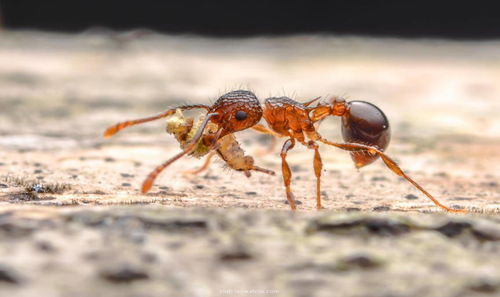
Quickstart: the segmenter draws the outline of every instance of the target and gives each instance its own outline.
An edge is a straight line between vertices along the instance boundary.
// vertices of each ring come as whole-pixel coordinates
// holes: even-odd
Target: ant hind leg
[[[449,212],[460,213],[466,213],[466,210],[458,209],[453,209],[446,206],[442,204],[421,186],[404,172],[397,164],[397,163],[384,153],[375,147],[361,144],[353,143],[338,143],[332,142],[322,138],[317,139],[323,143],[345,150],[350,151],[366,151],[371,154],[375,154],[379,155],[387,167],[393,172],[397,175],[403,177],[410,183],[418,189],[430,199],[437,206]]]

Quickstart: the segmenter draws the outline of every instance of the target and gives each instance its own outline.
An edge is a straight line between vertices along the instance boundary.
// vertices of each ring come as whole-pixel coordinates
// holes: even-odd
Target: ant
[[[237,171],[242,171],[247,177],[251,176],[251,171],[256,171],[268,174],[275,175],[273,171],[254,165],[254,159],[250,156],[245,156],[244,151],[240,147],[233,133],[253,127],[261,119],[263,110],[256,96],[251,91],[237,90],[223,95],[211,106],[199,104],[193,105],[185,105],[170,109],[155,116],[121,122],[110,127],[104,132],[104,137],[108,138],[127,127],[171,116],[167,123],[166,131],[174,135],[181,146],[182,151],[154,169],[144,181],[141,189],[142,193],[147,193],[152,186],[155,179],[163,170],[186,154],[199,157],[209,154],[208,161],[215,152],[231,168]],[[206,116],[199,118],[196,123],[193,118],[185,118],[181,111],[193,109],[206,109]]]
[[[452,209],[442,204],[412,179],[388,156],[384,152],[390,142],[390,127],[386,116],[377,106],[364,101],[354,101],[346,102],[342,97],[332,97],[329,102],[310,107],[319,97],[304,103],[300,103],[287,97],[274,97],[266,99],[263,108],[254,94],[248,91],[238,90],[222,95],[212,106],[202,105],[186,105],[168,110],[156,116],[118,123],[105,131],[104,136],[109,137],[126,127],[170,116],[177,114],[178,119],[167,123],[167,132],[174,134],[181,145],[182,151],[153,170],[143,183],[142,192],[146,193],[151,187],[155,179],[161,171],[186,154],[200,157],[209,153],[206,163],[197,172],[207,167],[214,150],[229,167],[238,171],[242,171],[249,177],[252,170],[274,175],[273,171],[255,166],[253,158],[245,155],[234,137],[233,133],[250,128],[262,133],[280,137],[288,137],[281,150],[282,172],[288,202],[292,210],[296,209],[294,196],[291,190],[291,170],[286,160],[287,154],[298,142],[314,151],[313,165],[316,177],[316,192],[317,210],[321,209],[321,180],[322,162],[318,142],[349,151],[356,167],[360,168],[372,163],[380,157],[389,169],[399,176],[404,178],[428,197],[438,206],[450,212],[465,212],[465,210]],[[330,115],[342,117],[342,134],[346,143],[331,142],[319,134],[315,125]],[[182,115],[181,110],[205,109],[207,113],[200,124],[195,125],[192,118],[185,119]],[[262,116],[270,128],[257,124]],[[224,136],[232,137],[225,145],[222,141]]]

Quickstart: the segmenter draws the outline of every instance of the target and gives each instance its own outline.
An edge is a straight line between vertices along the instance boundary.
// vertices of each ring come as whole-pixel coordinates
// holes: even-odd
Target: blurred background
[[[13,295],[34,296],[112,296],[219,296],[236,289],[269,289],[281,296],[312,296],[317,289],[323,297],[338,291],[340,296],[471,296],[500,292],[498,217],[500,203],[500,19],[497,8],[480,2],[370,1],[46,1],[0,0],[0,251],[10,256],[0,260],[0,291]],[[378,162],[357,172],[347,153],[321,147],[324,166],[322,193],[324,211],[316,213],[311,151],[297,146],[287,157],[293,171],[293,190],[300,203],[297,216],[289,214],[282,185],[278,150],[262,157],[255,153],[269,146],[269,137],[245,130],[236,135],[247,153],[256,156],[256,163],[279,173],[273,177],[255,173],[249,180],[240,173],[223,169],[219,160],[200,176],[184,176],[179,172],[199,166],[203,161],[184,157],[160,175],[149,196],[138,191],[144,177],[157,165],[179,151],[178,143],[164,132],[164,121],[133,127],[107,140],[101,139],[104,129],[115,122],[151,115],[181,103],[211,103],[225,92],[240,88],[253,90],[261,101],[270,96],[288,96],[300,101],[336,95],[372,102],[384,110],[392,126],[392,139],[387,153],[445,205],[472,210],[474,215],[417,214],[437,211],[432,202]],[[339,119],[331,118],[322,124],[320,132],[328,139],[341,141]],[[37,189],[58,189],[51,192],[33,191]]]

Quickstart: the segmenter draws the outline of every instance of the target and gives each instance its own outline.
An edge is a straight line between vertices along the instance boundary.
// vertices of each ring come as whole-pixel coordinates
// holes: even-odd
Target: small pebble
[[[361,210],[360,208],[352,207],[348,207],[344,209],[348,212],[354,212],[361,211]]]
[[[138,268],[125,266],[120,268],[115,269],[111,269],[105,270],[100,273],[103,278],[109,281],[114,282],[121,283],[147,279],[150,277],[144,270]]]
[[[371,178],[371,181],[386,181],[387,179],[386,177],[382,176],[375,176]]]
[[[299,200],[295,200],[295,204],[297,205],[301,205],[303,203]],[[288,205],[289,204],[288,200],[285,200],[284,203]]]
[[[343,270],[349,270],[354,268],[365,269],[371,269],[379,267],[382,263],[379,261],[368,255],[358,254],[360,255],[353,255],[346,257],[343,259],[338,263],[340,269]]]
[[[418,196],[417,196],[413,194],[408,194],[404,196],[406,197],[405,198],[409,200],[413,200],[418,199]]]
[[[479,183],[483,186],[493,187],[497,187],[499,184],[497,182],[493,181],[489,182],[485,182]]]
[[[125,187],[129,187],[132,185],[129,183],[122,183],[121,185]]]
[[[497,292],[500,288],[500,283],[496,283],[495,281],[488,279],[481,279],[474,281],[469,287],[470,290],[478,292],[485,294],[489,294]]]
[[[252,259],[253,257],[251,254],[243,250],[235,250],[233,251],[228,251],[224,252],[219,255],[219,259],[222,261],[243,261]]]
[[[54,252],[55,250],[54,246],[49,242],[47,241],[41,240],[36,242],[35,245],[39,250],[50,253],[50,252]]]
[[[20,282],[19,278],[11,271],[7,267],[1,266],[0,267],[0,283],[5,282],[3,283],[17,284]]]

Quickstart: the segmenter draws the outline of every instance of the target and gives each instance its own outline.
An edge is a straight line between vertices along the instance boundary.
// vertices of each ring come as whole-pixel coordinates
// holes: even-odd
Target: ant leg
[[[148,176],[143,183],[142,188],[142,194],[148,192],[157,176],[166,168],[171,164],[185,155],[192,151],[196,146],[200,140],[207,125],[212,117],[218,115],[218,113],[209,113],[206,117],[200,127],[191,141],[184,149],[184,150],[162,164],[153,170]]]
[[[212,158],[216,153],[215,151],[210,151],[210,152],[207,156],[204,163],[200,168],[191,170],[184,171],[183,174],[189,175],[187,174],[196,175],[208,169],[209,166]]]
[[[326,144],[337,147],[344,150],[351,151],[366,151],[371,154],[375,154],[379,155],[387,167],[397,175],[404,178],[423,193],[431,200],[433,201],[435,205],[444,209],[449,212],[462,213],[468,212],[466,210],[462,210],[452,209],[442,204],[422,187],[415,181],[405,173],[403,171],[397,164],[397,163],[384,153],[375,147],[354,143],[339,143],[331,142],[325,139],[321,138],[318,140]]]
[[[289,203],[292,210],[296,209],[295,203],[295,199],[290,187],[292,174],[289,166],[286,160],[287,152],[293,148],[295,144],[295,142],[294,138],[289,138],[284,144],[282,148],[280,156],[281,156],[282,162],[282,172],[285,188],[286,186],[286,191],[287,199]]]
[[[109,138],[121,130],[125,128],[130,126],[139,124],[152,121],[172,115],[176,112],[177,109],[185,110],[196,109],[200,108],[208,111],[211,107],[204,105],[183,105],[185,106],[180,106],[163,112],[157,115],[153,116],[134,120],[130,120],[118,123],[106,129],[103,135],[105,138]]]
[[[281,134],[277,133],[270,129],[265,127],[265,126],[258,124],[255,125],[250,128],[264,134],[268,134],[277,137],[283,137]]]
[[[315,173],[317,180],[316,188],[316,192],[317,210],[321,210],[321,174],[323,165],[319,151],[319,146],[315,143],[311,141],[308,146],[314,149],[315,151],[313,164]]]
[[[259,124],[252,126],[252,129],[260,133],[267,134],[272,136],[270,146],[266,149],[260,149],[255,152],[255,155],[259,156],[263,156],[273,152],[277,144],[277,137],[281,137],[283,136]]]

